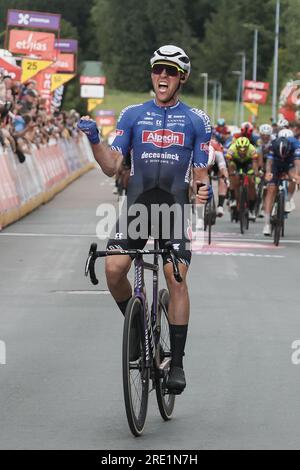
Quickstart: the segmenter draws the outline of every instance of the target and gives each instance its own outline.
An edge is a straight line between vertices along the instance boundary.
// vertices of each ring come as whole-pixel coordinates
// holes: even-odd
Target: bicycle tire
[[[244,187],[241,187],[240,192],[240,201],[239,212],[240,228],[241,234],[244,234],[246,229],[246,222],[245,207],[246,201]]]
[[[265,181],[261,180],[258,186],[257,191],[257,197],[255,207],[255,215],[258,219],[260,212],[261,207],[263,200],[264,182]]]
[[[211,245],[212,237],[212,226],[215,225],[216,221],[216,206],[214,197],[213,196],[210,202],[210,208],[209,206],[210,211],[209,215],[208,236],[208,244]]]
[[[282,205],[283,209],[282,220],[282,226],[281,235],[284,239],[285,235],[285,224],[286,220],[285,205],[286,197],[282,192]]]
[[[285,197],[283,191],[279,191],[279,192],[276,199],[277,199],[277,206],[275,218],[274,240],[274,242],[275,246],[279,246],[279,244],[282,233],[284,221],[284,211]]]
[[[147,414],[149,390],[149,368],[145,368],[145,357],[143,343],[142,339],[144,335],[142,324],[143,306],[141,300],[136,297],[131,299],[127,307],[125,316],[123,332],[122,362],[123,376],[123,387],[126,415],[131,432],[136,437],[140,436],[143,431]],[[138,337],[140,357],[136,362],[130,361],[130,344],[132,344],[133,333],[134,329],[139,332],[134,337]],[[135,394],[138,397],[135,402]]]
[[[204,231],[206,231],[208,226],[209,220],[209,211],[210,213],[209,204],[211,203],[206,203],[204,209]]]
[[[156,364],[157,368],[155,378],[155,387],[158,406],[161,416],[165,422],[166,421],[170,420],[174,409],[175,401],[175,396],[172,394],[164,394],[164,376],[161,376],[158,368],[161,362],[171,356],[168,314],[169,294],[166,289],[162,289],[159,293],[157,320],[157,331],[159,332],[158,353],[156,356]]]

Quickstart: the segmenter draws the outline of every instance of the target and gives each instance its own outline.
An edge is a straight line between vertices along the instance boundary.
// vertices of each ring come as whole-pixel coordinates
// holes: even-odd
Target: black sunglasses
[[[165,70],[167,75],[174,77],[176,77],[177,76],[179,72],[183,72],[175,65],[161,64],[154,64],[152,68],[152,73],[156,74],[154,75],[159,75]]]

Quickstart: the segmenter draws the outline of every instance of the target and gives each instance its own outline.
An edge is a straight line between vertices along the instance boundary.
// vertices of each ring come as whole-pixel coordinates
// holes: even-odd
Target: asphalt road
[[[122,319],[109,295],[100,262],[97,273],[101,278],[100,288],[95,290],[82,275],[89,243],[96,240],[95,231],[97,223],[96,208],[99,203],[115,201],[111,182],[96,169],[82,177],[48,204],[0,233],[0,282],[1,302],[0,325],[0,355],[6,345],[6,365],[0,364],[0,449],[296,449],[300,447],[300,366],[292,363],[292,343],[300,338],[299,285],[300,211],[295,211],[288,220],[286,240],[277,249],[261,235],[262,221],[252,224],[248,234],[243,237],[239,234],[239,226],[230,224],[228,213],[216,226],[213,246],[209,249],[196,245],[189,277],[192,310],[185,364],[188,385],[184,394],[177,398],[174,417],[170,423],[161,421],[153,393],[151,397],[145,433],[139,440],[132,437],[127,424],[124,408],[121,375],[121,353]],[[300,209],[300,196],[295,199]]]

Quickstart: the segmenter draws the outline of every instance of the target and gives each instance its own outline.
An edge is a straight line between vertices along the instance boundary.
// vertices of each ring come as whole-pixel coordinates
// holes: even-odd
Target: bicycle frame
[[[158,302],[158,277],[159,270],[158,259],[158,255],[154,253],[154,263],[148,263],[143,260],[142,254],[138,254],[135,260],[134,290],[134,297],[138,297],[141,301],[143,305],[144,318],[143,319],[144,323],[145,357],[146,367],[150,367],[155,356],[157,344],[156,343],[153,327],[156,323]],[[144,270],[149,270],[153,272],[153,296],[151,313],[149,315],[149,310],[148,303],[145,291]],[[157,241],[155,241],[154,251],[157,251]]]
[[[90,274],[91,281],[95,286],[99,283],[95,273],[95,262],[98,257],[114,256],[121,255],[130,255],[134,256],[135,273],[134,276],[134,297],[138,297],[142,301],[144,316],[143,321],[145,344],[145,356],[146,367],[151,367],[152,361],[155,357],[156,349],[157,345],[155,339],[154,327],[156,324],[158,304],[158,289],[159,271],[158,256],[166,254],[170,255],[173,266],[173,270],[174,276],[178,283],[183,281],[179,271],[177,258],[172,243],[167,241],[165,244],[166,248],[158,250],[158,240],[155,240],[154,250],[123,250],[101,251],[97,251],[97,244],[93,243],[90,248],[89,254],[85,268],[85,275]],[[148,303],[146,295],[144,277],[144,270],[149,270],[153,272],[153,298],[151,315],[149,312]],[[143,255],[154,255],[154,263],[148,263],[143,260]]]

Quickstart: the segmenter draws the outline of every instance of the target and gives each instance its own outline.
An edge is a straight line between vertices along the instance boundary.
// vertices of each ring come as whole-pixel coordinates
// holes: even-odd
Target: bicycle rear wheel
[[[143,306],[140,298],[132,298],[129,303],[126,310],[123,333],[123,348],[122,352],[123,378],[123,387],[126,413],[129,426],[133,435],[137,437],[141,435],[143,431],[147,414],[149,389],[149,368],[145,368],[145,358],[143,344],[143,323],[142,319],[143,313]]]
[[[169,294],[167,290],[163,289],[159,293],[159,297],[157,319],[157,330],[159,333],[159,340],[157,349],[158,351],[156,355],[156,367],[157,367],[155,380],[155,384],[157,401],[160,413],[163,419],[166,421],[170,420],[174,409],[175,401],[175,396],[172,394],[166,394],[164,387],[164,379],[169,367],[162,370],[159,367],[169,363],[171,359],[170,338],[168,315]]]

